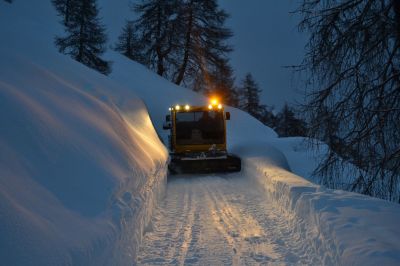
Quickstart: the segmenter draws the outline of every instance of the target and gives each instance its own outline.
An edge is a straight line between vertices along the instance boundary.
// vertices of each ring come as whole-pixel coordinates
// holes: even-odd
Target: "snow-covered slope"
[[[400,246],[399,242],[400,230],[397,224],[400,217],[400,209],[397,204],[353,193],[337,190],[330,190],[314,184],[259,156],[251,156],[244,157],[244,172],[251,180],[263,188],[273,204],[283,212],[287,214],[287,222],[293,233],[299,238],[312,243],[312,251],[318,256],[324,265],[398,265],[400,261]],[[272,158],[277,156],[271,153]]]
[[[0,113],[0,252],[1,264],[9,265],[100,264],[128,265],[134,262],[144,229],[165,187],[167,152],[157,135],[166,135],[160,128],[169,105],[177,103],[202,103],[206,101],[203,97],[168,82],[143,67],[111,51],[106,54],[106,58],[113,61],[113,73],[107,78],[57,52],[53,44],[54,36],[62,30],[50,2],[46,0],[34,1],[20,0],[11,5],[0,0]],[[228,130],[229,149],[243,158],[245,176],[262,186],[275,204],[293,218],[289,221],[299,233],[313,240],[315,253],[322,244],[330,253],[325,262],[343,264],[395,264],[399,262],[400,246],[397,242],[400,236],[397,222],[400,218],[400,208],[396,205],[347,192],[325,190],[289,172],[289,168],[307,178],[316,162],[299,138],[278,139],[274,131],[237,109],[228,108],[232,115]],[[104,0],[102,13],[106,22],[113,24],[109,30],[114,37],[119,29],[112,28],[121,23],[123,15],[114,20],[111,15],[126,14],[126,1],[120,1],[115,8]]]
[[[24,265],[97,264],[117,263],[128,264],[133,261],[143,228],[150,217],[152,206],[162,194],[165,182],[167,153],[151,123],[145,104],[129,90],[65,56],[60,55],[52,46],[54,28],[46,26],[57,24],[49,1],[38,1],[38,9],[31,6],[31,10],[38,10],[36,16],[26,14],[31,2],[18,1],[11,6],[1,1],[0,32],[2,39],[0,46],[0,197],[0,256],[2,265]]]

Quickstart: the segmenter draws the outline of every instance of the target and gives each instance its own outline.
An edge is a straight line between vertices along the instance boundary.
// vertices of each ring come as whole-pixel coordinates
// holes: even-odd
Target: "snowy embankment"
[[[400,209],[398,205],[385,201],[350,192],[330,190],[314,184],[288,171],[286,160],[276,148],[267,144],[260,144],[256,146],[248,146],[235,149],[242,154],[244,174],[257,184],[265,189],[267,195],[276,207],[287,214],[289,224],[294,235],[298,235],[305,241],[313,244],[313,250],[321,259],[325,265],[397,265],[400,261],[400,246],[399,242],[400,230],[397,223],[400,219]]]
[[[118,101],[118,106],[100,99],[99,92],[108,90],[121,91],[119,87],[98,74],[68,60],[58,62],[64,68],[56,70],[39,65],[22,56],[11,56],[0,52],[1,58],[13,64],[12,68],[2,68],[0,75],[0,150],[0,212],[1,218],[0,237],[0,256],[6,264],[26,265],[30,264],[51,265],[69,263],[105,263],[111,259],[129,264],[135,255],[144,226],[148,221],[155,203],[162,194],[166,178],[166,150],[158,138],[142,101],[131,95]],[[84,88],[96,89],[96,93],[88,93]]]
[[[144,103],[129,90],[92,70],[58,53],[52,44],[54,35],[52,27],[58,23],[49,1],[30,2],[18,1],[12,5],[0,1],[0,32],[2,39],[0,46],[0,245],[1,265],[130,265],[134,261],[144,228],[151,216],[154,205],[162,195],[165,187],[167,151],[157,136]],[[39,14],[28,12],[35,9]]]

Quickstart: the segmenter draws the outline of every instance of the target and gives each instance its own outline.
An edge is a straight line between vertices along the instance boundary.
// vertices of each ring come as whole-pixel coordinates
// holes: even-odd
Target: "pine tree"
[[[135,5],[134,10],[140,17],[134,21],[134,32],[137,37],[136,47],[140,47],[134,53],[133,58],[163,76],[179,85],[183,84],[197,91],[208,93],[212,92],[221,93],[228,103],[233,104],[237,101],[233,84],[234,79],[227,55],[232,50],[230,46],[226,44],[226,40],[233,35],[231,31],[223,26],[228,15],[219,8],[216,0],[143,0],[140,4]]]
[[[176,47],[176,43],[175,39],[178,34],[176,27],[178,4],[179,1],[175,0],[143,0],[141,3],[134,6],[134,11],[140,15],[138,19],[134,21],[134,33],[138,37],[136,46],[141,48],[135,51],[134,50],[133,58],[146,65],[160,76],[166,76],[169,66],[172,62],[171,51]]]
[[[276,125],[274,129],[278,133],[280,137],[299,136],[306,136],[306,123],[302,120],[298,118],[296,118],[294,110],[291,108],[286,104],[285,104],[281,112],[277,114],[276,119],[277,120]]]
[[[71,7],[68,11],[69,13],[68,18],[64,24],[67,33],[67,37],[56,37],[55,43],[61,53],[68,54],[77,61],[104,74],[108,74],[110,71],[110,67],[108,62],[101,59],[99,56],[104,53],[106,41],[105,28],[100,23],[98,16],[98,10],[96,0],[68,0]],[[59,14],[66,16],[63,12]]]
[[[262,117],[262,109],[264,109],[260,106],[260,102],[259,95],[261,92],[258,85],[254,80],[253,76],[249,73],[248,73],[242,82],[242,86],[240,87],[239,88],[239,92],[241,96],[241,101],[240,108],[255,117],[259,119]]]
[[[63,20],[62,21],[63,25],[67,25],[69,21],[70,16],[72,7],[73,7],[74,1],[72,0],[52,0],[52,2],[57,11],[59,16],[61,16]]]
[[[183,2],[179,15],[179,33],[181,33],[179,38],[178,61],[177,70],[174,76],[174,82],[179,85],[183,82],[188,84],[194,80],[207,80],[207,77],[212,74],[213,68],[225,67],[227,60],[227,54],[232,51],[232,48],[226,44],[226,40],[232,36],[232,32],[224,26],[225,21],[229,15],[225,11],[219,8],[216,0],[189,0]]]
[[[259,119],[263,124],[273,129],[275,129],[277,125],[277,118],[275,114],[274,113],[274,107],[269,107],[265,105],[261,105],[261,116]]]
[[[199,81],[195,84],[203,84],[196,90],[203,91],[206,95],[213,96],[217,96],[222,101],[226,104],[231,106],[238,107],[239,105],[239,97],[238,93],[235,88],[235,79],[233,75],[233,71],[229,64],[223,61],[223,64],[215,67],[213,71],[209,75],[209,77],[206,82]]]
[[[118,39],[118,41],[114,49],[132,60],[134,60],[140,62],[143,60],[139,55],[138,51],[142,49],[141,48],[137,40],[137,35],[136,37],[134,26],[132,21],[127,21],[123,29],[121,34]]]

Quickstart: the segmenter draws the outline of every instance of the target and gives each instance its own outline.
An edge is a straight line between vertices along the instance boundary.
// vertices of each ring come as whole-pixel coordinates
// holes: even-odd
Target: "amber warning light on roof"
[[[211,110],[215,108],[219,109],[222,109],[222,105],[223,104],[219,103],[218,99],[214,98],[213,97],[210,101],[210,105],[209,103],[208,108],[209,109]]]
[[[218,99],[214,98],[210,99],[210,105],[209,103],[208,108],[209,110],[218,109],[222,109],[222,107],[223,107],[221,103],[219,103]],[[189,111],[191,108],[191,106],[187,104],[185,105],[179,105],[179,104],[173,107],[171,107],[170,106],[169,111],[177,110],[176,111],[182,110]]]

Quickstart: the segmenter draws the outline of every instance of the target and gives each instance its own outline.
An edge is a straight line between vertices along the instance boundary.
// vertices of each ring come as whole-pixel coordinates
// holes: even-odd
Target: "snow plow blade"
[[[210,173],[233,172],[237,172],[241,171],[241,159],[234,155],[229,155],[224,158],[204,158],[198,159],[176,158],[172,158],[170,162],[169,167],[170,173],[174,174],[193,173]]]

